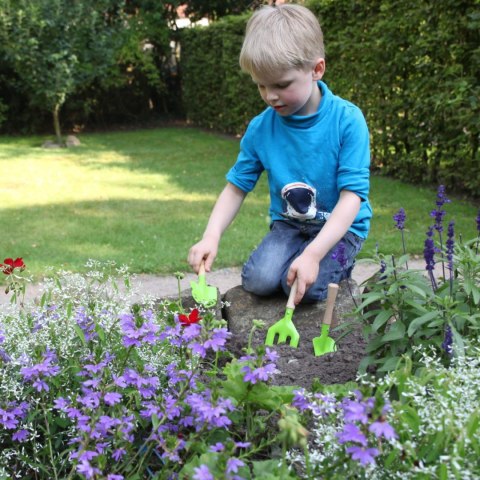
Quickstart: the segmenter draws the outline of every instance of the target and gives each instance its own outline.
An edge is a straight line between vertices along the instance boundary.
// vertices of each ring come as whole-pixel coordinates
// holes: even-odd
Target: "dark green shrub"
[[[365,113],[370,127],[372,144],[372,167],[381,173],[414,183],[443,184],[451,190],[477,196],[480,189],[480,107],[478,98],[480,93],[480,17],[477,0],[421,0],[413,4],[406,0],[309,0],[308,5],[318,17],[324,31],[327,55],[326,81],[335,93],[358,104]],[[241,73],[237,61],[248,16],[226,18],[205,28],[195,28],[182,32],[182,76],[185,111],[188,119],[198,125],[230,133],[242,133],[249,120],[262,109],[262,103],[254,86],[246,75]]]
[[[184,107],[188,120],[197,125],[229,133],[238,134],[243,133],[250,119],[264,108],[256,88],[249,76],[241,72],[238,62],[247,16],[238,17],[228,17],[205,28],[194,28],[183,31],[181,42],[182,47],[181,60],[182,88]]]

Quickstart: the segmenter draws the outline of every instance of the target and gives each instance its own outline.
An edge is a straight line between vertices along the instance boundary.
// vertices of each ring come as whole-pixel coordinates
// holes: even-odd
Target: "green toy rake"
[[[297,289],[297,280],[295,280],[291,288],[286,307],[286,311],[284,317],[275,323],[268,329],[266,338],[265,345],[269,346],[273,346],[275,342],[275,337],[278,335],[277,343],[286,343],[290,338],[289,345],[295,348],[298,346],[299,340],[299,334],[293,323],[292,318],[295,307],[294,300]]]

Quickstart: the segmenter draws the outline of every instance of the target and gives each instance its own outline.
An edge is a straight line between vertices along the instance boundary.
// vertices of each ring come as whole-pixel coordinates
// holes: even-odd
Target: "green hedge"
[[[327,54],[327,71],[324,78],[335,93],[358,104],[367,116],[372,138],[372,165],[378,171],[410,182],[421,183],[445,184],[450,191],[465,192],[472,196],[480,196],[480,156],[479,149],[480,127],[480,13],[478,0],[419,0],[415,2],[404,0],[310,0],[309,6],[319,18],[324,31]],[[251,80],[238,68],[238,57],[247,17],[230,17],[205,28],[190,29],[182,34],[182,73],[184,106],[188,119],[198,125],[230,133],[242,133],[250,118],[263,109],[262,103]]]
[[[248,17],[242,16],[235,17],[231,16],[212,24],[208,27],[200,27],[183,30],[181,40],[181,67],[183,104],[188,120],[197,125],[223,132],[234,134],[243,133],[250,119],[263,110],[264,105],[255,86],[248,75],[241,72],[238,61],[245,28]]]

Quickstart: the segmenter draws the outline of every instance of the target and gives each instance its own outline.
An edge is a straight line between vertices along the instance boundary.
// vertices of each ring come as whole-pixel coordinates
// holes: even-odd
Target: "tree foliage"
[[[114,58],[113,53],[118,45],[118,24],[115,12],[120,6],[121,0],[89,0],[71,2],[66,0],[2,0],[0,6],[1,36],[5,55],[17,77],[21,88],[27,95],[32,105],[48,110],[53,114],[55,132],[58,139],[61,139],[59,111],[69,95],[90,83],[94,78],[102,76],[110,67]]]
[[[171,55],[170,39],[176,32],[169,28],[173,21],[174,10],[171,4],[153,0],[0,0],[0,57],[3,61],[0,67],[0,123],[3,117],[10,119],[22,114],[23,122],[34,123],[38,112],[47,111],[53,114],[56,136],[60,137],[60,112],[76,123],[82,123],[86,119],[99,116],[111,117],[122,110],[133,116],[137,111],[151,109],[158,105],[165,109],[164,99],[168,98]],[[8,99],[9,114],[4,113],[6,101],[1,98]],[[30,112],[30,116],[24,112],[26,106]]]
[[[188,0],[186,3],[187,7],[186,10],[186,14],[194,20],[197,20],[203,17],[206,17],[210,19],[217,19],[227,15],[240,14],[265,2],[258,0]]]

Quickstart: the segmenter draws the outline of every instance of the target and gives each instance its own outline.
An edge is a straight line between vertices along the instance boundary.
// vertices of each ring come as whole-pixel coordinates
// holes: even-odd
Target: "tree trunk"
[[[62,139],[60,126],[59,115],[59,111],[61,106],[58,102],[54,107],[53,112],[53,123],[56,139],[58,144],[61,145],[62,143]]]

